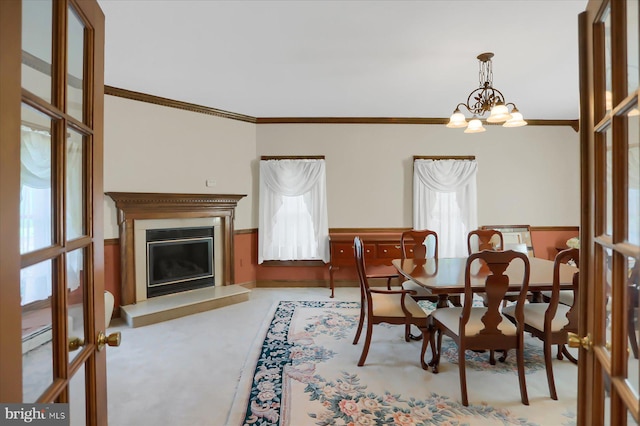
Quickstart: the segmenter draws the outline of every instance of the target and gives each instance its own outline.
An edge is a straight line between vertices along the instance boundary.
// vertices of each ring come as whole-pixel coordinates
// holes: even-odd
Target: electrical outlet
[[[207,179],[206,182],[206,186],[208,187],[212,187],[216,185],[216,180],[214,179]]]

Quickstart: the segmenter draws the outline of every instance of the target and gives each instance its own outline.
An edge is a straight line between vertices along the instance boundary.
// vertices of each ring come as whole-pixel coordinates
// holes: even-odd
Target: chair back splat
[[[479,229],[468,232],[467,240],[468,254],[485,250],[497,250],[495,249],[504,250],[504,241],[502,233],[500,231],[492,229]]]
[[[429,241],[433,241],[433,258],[438,259],[438,237],[435,231],[425,229],[423,230],[414,230],[404,231],[401,236],[402,259],[407,259],[411,258],[418,259],[428,259],[427,247]]]
[[[425,260],[429,257],[438,260],[438,236],[436,232],[427,229],[415,230],[404,231],[401,236],[401,247],[402,259],[420,259]],[[438,298],[418,284],[408,280],[402,283],[402,288],[415,292],[412,296],[415,300],[428,300],[433,302],[437,302]],[[432,256],[428,256],[431,254],[431,248],[433,248]],[[406,335],[410,335],[409,329]]]

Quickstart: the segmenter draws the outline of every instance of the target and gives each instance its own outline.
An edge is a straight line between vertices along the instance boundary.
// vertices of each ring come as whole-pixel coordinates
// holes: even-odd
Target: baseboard
[[[298,287],[308,287],[329,288],[329,282],[325,280],[308,280],[303,281],[299,280],[259,280],[255,283],[257,288],[275,288]]]

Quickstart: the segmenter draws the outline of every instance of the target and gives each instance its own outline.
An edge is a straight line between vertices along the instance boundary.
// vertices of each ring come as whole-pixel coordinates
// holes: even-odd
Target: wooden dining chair
[[[426,229],[422,230],[414,230],[404,231],[401,236],[401,253],[402,259],[428,259],[428,254],[427,244],[434,248],[431,258],[438,259],[438,237],[435,231]],[[415,292],[411,297],[415,300],[424,300],[437,301],[438,297],[433,295],[423,287],[410,280],[407,280],[402,283],[402,288],[406,290],[411,290]]]
[[[502,232],[494,229],[477,229],[469,232],[467,236],[467,240],[468,254],[485,250],[495,250],[504,248],[504,241]]]
[[[412,324],[418,327],[424,336],[420,358],[421,367],[426,370],[428,366],[424,359],[426,353],[427,345],[432,341],[429,328],[430,320],[427,313],[410,297],[411,291],[402,289],[394,290],[371,288],[368,283],[363,252],[363,244],[359,237],[354,237],[354,255],[359,279],[361,295],[361,313],[360,320],[353,343],[357,344],[363,328],[364,319],[366,319],[367,326],[364,347],[357,366],[363,366],[367,357],[371,341],[373,325],[384,323],[408,326]]]
[[[494,251],[486,250],[470,255],[466,261],[464,300],[462,307],[456,307],[436,309],[431,315],[434,329],[437,333],[437,347],[432,364],[434,373],[438,373],[441,351],[443,334],[452,338],[458,347],[458,364],[462,401],[463,405],[468,406],[466,378],[465,354],[466,350],[490,350],[490,364],[495,365],[494,351],[515,349],[522,404],[529,405],[527,393],[524,366],[524,323],[523,308],[526,301],[530,272],[530,265],[528,257],[522,253],[510,250],[504,251]],[[473,307],[472,275],[477,276],[477,262],[484,262],[488,269],[484,289],[487,296],[487,307]],[[515,325],[499,312],[502,302],[509,285],[520,285],[520,293],[513,312],[517,321]],[[523,278],[516,283],[509,283],[509,276],[503,273],[513,261],[523,262]]]
[[[435,231],[426,229],[422,230],[414,230],[404,231],[401,235],[401,253],[402,259],[420,259],[424,260],[431,258],[438,259],[438,237]],[[401,285],[403,289],[413,291],[412,298],[417,301],[426,300],[433,302],[438,302],[438,296],[432,294],[422,286],[410,280],[405,280]],[[420,340],[423,336],[414,336],[410,330],[410,326],[406,327],[405,334],[406,339]],[[434,251],[429,256],[430,248]]]
[[[577,360],[573,357],[565,346],[569,332],[578,333],[578,317],[579,313],[577,304],[579,287],[579,272],[574,273],[572,284],[573,297],[574,303],[570,306],[560,303],[560,266],[573,260],[579,268],[579,249],[566,249],[557,254],[554,261],[553,284],[550,301],[546,303],[527,303],[523,309],[525,331],[542,340],[544,344],[544,356],[548,383],[551,399],[558,400],[554,381],[551,350],[553,345],[558,345],[557,358],[561,360],[563,355],[576,364]],[[516,323],[516,307],[512,305],[503,309],[502,313],[513,322]]]

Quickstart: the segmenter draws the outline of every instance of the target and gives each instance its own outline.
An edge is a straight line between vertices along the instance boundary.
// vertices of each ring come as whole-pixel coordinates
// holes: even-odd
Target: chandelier
[[[528,125],[514,103],[505,103],[504,95],[497,89],[492,86],[493,75],[491,58],[495,55],[490,52],[486,52],[477,56],[479,63],[479,87],[471,92],[467,98],[467,102],[458,104],[446,126],[450,128],[466,128],[464,133],[477,133],[486,131],[480,119],[486,113],[490,113],[485,122],[492,123],[504,123],[502,127],[518,127]],[[465,116],[460,110],[461,107],[465,108],[472,116],[471,120],[467,123]],[[513,107],[509,112],[509,106]]]

